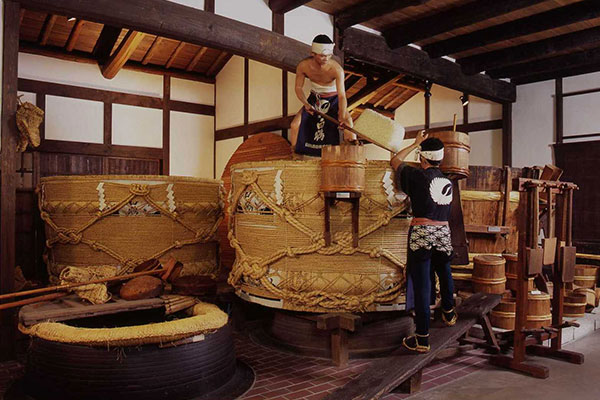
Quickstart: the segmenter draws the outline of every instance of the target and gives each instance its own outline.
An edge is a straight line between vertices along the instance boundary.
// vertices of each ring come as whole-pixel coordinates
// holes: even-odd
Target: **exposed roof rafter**
[[[269,0],[268,4],[273,13],[282,14],[292,10],[301,6],[310,1],[311,0]]]
[[[117,49],[110,57],[106,63],[101,66],[101,71],[103,76],[108,79],[114,78],[131,56],[143,38],[145,34],[141,32],[130,30],[125,36]]]
[[[336,25],[339,29],[344,30],[356,24],[360,24],[369,20],[392,12],[401,9],[426,3],[431,0],[379,0],[375,2],[370,0],[366,0],[347,8],[335,15],[335,21]]]

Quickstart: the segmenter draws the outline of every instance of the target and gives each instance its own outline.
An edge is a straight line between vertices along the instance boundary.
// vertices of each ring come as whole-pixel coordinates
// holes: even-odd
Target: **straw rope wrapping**
[[[46,246],[51,249],[55,244],[72,245],[85,244],[95,251],[103,252],[118,261],[121,267],[117,275],[127,274],[137,265],[150,259],[158,259],[173,249],[178,249],[190,245],[209,242],[214,236],[223,216],[221,211],[212,227],[205,229],[196,229],[181,218],[176,211],[171,211],[160,204],[151,197],[152,190],[148,184],[129,183],[129,194],[114,204],[105,203],[102,210],[98,209],[95,216],[78,228],[68,228],[60,227],[52,220],[45,197],[44,183],[37,188],[38,198],[38,205],[41,212],[41,217],[50,229],[55,232],[56,236],[46,241]],[[132,259],[125,256],[98,241],[86,239],[84,235],[85,231],[102,219],[117,212],[135,198],[141,198],[157,210],[160,214],[168,217],[183,227],[193,235],[190,239],[176,240],[170,245],[144,258]],[[72,205],[87,208],[88,204],[75,202],[64,207],[68,207]],[[103,188],[112,185],[124,185],[104,182]],[[198,212],[198,206],[185,208]],[[102,198],[105,192],[101,192]]]
[[[190,317],[169,321],[143,325],[109,328],[86,328],[76,327],[56,322],[43,322],[29,327],[19,324],[19,329],[22,333],[55,342],[95,346],[135,346],[156,343],[168,343],[196,335],[212,332],[223,327],[228,322],[228,316],[215,305],[206,303],[198,303],[189,311]]]
[[[247,277],[257,280],[270,292],[279,298],[283,299],[302,307],[312,308],[317,306],[328,309],[341,309],[351,311],[366,311],[368,307],[375,303],[385,303],[396,299],[399,295],[405,279],[405,266],[397,256],[388,250],[378,247],[374,248],[352,247],[352,236],[350,232],[340,232],[333,236],[331,245],[326,248],[323,233],[315,232],[296,218],[293,212],[286,208],[281,207],[266,194],[257,183],[258,175],[256,171],[250,170],[241,171],[241,185],[232,196],[228,211],[230,216],[235,216],[236,209],[240,196],[249,188],[278,216],[297,230],[310,238],[312,245],[301,247],[287,247],[264,257],[252,257],[247,255],[234,235],[233,222],[234,218],[229,219],[229,230],[228,237],[232,246],[236,251],[236,259],[227,283],[239,289],[240,278]],[[299,292],[277,287],[267,277],[270,265],[285,257],[292,257],[314,253],[327,256],[342,255],[352,255],[358,253],[366,254],[373,258],[385,257],[399,269],[401,280],[386,291],[366,293],[362,295],[350,295],[342,293],[331,293],[320,290]],[[389,211],[384,211],[374,223],[359,232],[359,239],[366,237],[380,228],[389,224],[390,220],[404,210],[404,207],[396,207]]]

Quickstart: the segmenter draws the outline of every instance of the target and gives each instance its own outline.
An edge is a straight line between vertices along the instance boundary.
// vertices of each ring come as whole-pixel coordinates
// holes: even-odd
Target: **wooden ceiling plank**
[[[409,84],[410,83],[402,82],[397,82],[393,84],[395,86],[403,88],[408,89],[419,92],[424,92],[425,90],[425,88]]]
[[[145,34],[141,32],[130,30],[123,39],[118,48],[105,64],[101,68],[102,75],[108,79],[114,78],[119,71],[125,64],[143,38]]]
[[[445,55],[453,54],[494,43],[567,25],[600,17],[600,8],[597,1],[591,0],[556,8],[545,12],[533,15],[513,21],[493,26],[426,45],[422,49],[432,57],[439,57]]]
[[[89,21],[123,27],[211,48],[222,49],[227,52],[246,57],[289,71],[295,71],[297,64],[310,54],[310,46],[294,39],[216,14],[164,0],[131,0],[125,1],[103,0],[20,0],[21,6],[79,18],[83,18]]]
[[[354,111],[359,111],[362,113],[364,110],[369,109],[373,110],[385,116],[393,119],[394,117],[394,113],[389,110],[386,110],[381,107],[374,107],[369,104],[365,104],[365,105],[357,107]]]
[[[213,76],[217,74],[222,66],[222,62],[230,55],[226,52],[221,52],[217,58],[209,68],[206,73],[207,76]]]
[[[100,64],[103,64],[109,58],[116,43],[119,38],[121,32],[121,28],[116,27],[108,25],[104,25],[94,47],[93,54]]]
[[[165,68],[169,69],[172,65],[176,58],[185,46],[185,42],[180,42],[173,52],[170,56],[165,66]]]
[[[65,50],[68,51],[72,51],[77,42],[78,39],[85,23],[85,20],[79,19],[77,19],[70,33],[67,41],[65,46]]]
[[[274,13],[282,14],[292,10],[301,6],[309,2],[311,0],[269,0],[268,4],[270,9]]]
[[[339,29],[344,30],[356,24],[359,24],[381,16],[405,8],[424,4],[431,0],[379,0],[375,2],[370,0],[366,0],[351,6],[343,10],[335,15],[335,24]]]
[[[426,53],[421,50],[408,46],[395,50],[391,50],[383,37],[353,28],[345,30],[343,48],[346,57],[391,70],[407,74],[419,79],[423,79],[462,92],[466,92],[485,99],[497,102],[514,102],[516,98],[516,92],[515,85],[480,74],[472,76],[465,75],[458,64],[442,58],[433,60]]]
[[[600,48],[553,57],[543,59],[492,70],[487,72],[491,77],[506,77],[511,78],[531,75],[563,70],[570,68],[590,66],[600,64]]]
[[[144,56],[142,60],[142,64],[145,65],[149,63],[156,52],[160,44],[163,40],[163,37],[157,36],[156,36],[152,44],[149,49]]]
[[[47,44],[49,38],[57,18],[57,15],[51,14],[49,14],[46,18],[44,25],[41,32],[39,43],[43,46]]]
[[[367,102],[376,95],[378,90],[385,88],[391,85],[399,78],[398,74],[393,73],[382,77],[376,81],[368,82],[366,86],[361,89],[354,95],[348,99],[348,110],[350,111],[359,106]]]
[[[390,48],[394,49],[446,32],[478,22],[530,6],[546,0],[478,0],[441,12],[422,18],[418,18],[407,23],[389,29],[383,32],[383,35],[386,39]]]
[[[207,47],[201,46],[199,50],[196,53],[193,58],[189,63],[186,68],[186,71],[192,71],[207,51],[208,49]]]
[[[600,43],[600,26],[587,29],[517,46],[507,48],[475,55],[457,60],[461,65],[464,72],[468,74],[475,74],[482,71],[495,69],[548,56],[550,54],[561,52],[580,46],[593,43]]]
[[[353,73],[350,77],[346,78],[344,83],[346,91],[347,91],[356,84],[362,79],[362,76],[354,74]]]
[[[389,99],[389,98],[393,96],[395,99],[396,95],[400,89],[397,87],[393,87],[392,89],[373,104],[374,107],[378,107],[380,105],[385,101]],[[383,108],[387,109],[387,107],[385,105]]]

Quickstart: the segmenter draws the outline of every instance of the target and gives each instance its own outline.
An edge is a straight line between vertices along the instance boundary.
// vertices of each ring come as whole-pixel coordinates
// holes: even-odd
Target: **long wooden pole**
[[[63,297],[64,297],[70,294],[67,292],[61,292],[57,293],[52,293],[44,295],[18,301],[8,303],[0,304],[0,310],[8,309],[22,306],[30,304],[39,302],[52,300]]]

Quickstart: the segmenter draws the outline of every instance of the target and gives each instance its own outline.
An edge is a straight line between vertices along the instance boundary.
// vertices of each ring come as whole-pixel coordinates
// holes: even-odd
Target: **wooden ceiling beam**
[[[595,72],[600,71],[600,64],[594,65],[580,66],[553,71],[540,73],[519,77],[512,79],[512,82],[518,85],[526,84],[567,77],[591,73]]]
[[[373,110],[389,118],[394,118],[394,112],[385,109],[381,107],[375,107],[370,104],[365,104],[354,109],[354,111],[359,111],[362,113],[364,110],[369,109]]]
[[[375,2],[370,0],[366,0],[347,8],[335,15],[335,24],[339,29],[344,30],[356,24],[359,24],[381,16],[401,9],[426,3],[431,0],[379,0]]]
[[[294,72],[298,63],[310,54],[310,46],[301,42],[279,34],[209,12],[197,9],[165,0],[131,0],[125,1],[103,0],[19,0],[20,4],[24,7],[85,19],[89,21],[117,26],[212,48],[221,49],[230,53],[246,57]]]
[[[92,53],[97,60],[99,64],[104,64],[110,56],[115,45],[119,38],[122,29],[114,26],[104,25],[98,38],[95,45]]]
[[[462,92],[466,92],[476,96],[500,103],[507,102],[514,102],[516,98],[516,92],[515,85],[504,81],[496,80],[484,75],[467,76],[463,74],[459,65],[451,61],[442,58],[433,60],[424,52],[418,49],[408,46],[395,50],[391,50],[383,37],[353,28],[349,28],[345,32],[344,48],[345,56],[360,61],[410,75],[416,78],[426,80]]]
[[[116,51],[111,56],[105,64],[101,66],[101,71],[103,76],[108,79],[113,79],[116,75],[125,64],[133,53],[143,38],[145,34],[141,32],[130,30],[124,37]]]
[[[589,0],[557,8],[541,13],[476,31],[426,45],[422,49],[432,57],[439,57],[453,54],[494,43],[567,25],[600,17],[600,8],[596,0]]]
[[[378,80],[370,82],[368,81],[366,86],[361,89],[355,94],[352,97],[348,98],[348,110],[350,111],[359,106],[366,103],[373,97],[376,95],[378,90],[389,86],[393,84],[399,77],[397,73],[393,73],[385,76],[380,77]]]
[[[231,56],[231,55],[226,52],[221,52],[217,58],[209,68],[206,73],[209,76],[215,76],[220,70],[224,65],[226,61],[227,58],[227,62]]]
[[[595,43],[600,43],[600,27],[595,27],[542,40],[521,45],[475,55],[457,60],[461,65],[464,72],[468,74],[475,74],[482,71],[495,69],[519,63],[546,57],[549,55],[570,50],[579,46]]]
[[[273,13],[282,14],[292,10],[301,6],[309,2],[311,0],[269,0],[268,4],[270,9]]]
[[[65,45],[65,50],[68,51],[72,51],[77,42],[78,39],[85,23],[85,20],[79,19],[77,19],[70,33],[67,41]]]
[[[200,60],[204,55],[208,49],[207,47],[201,46],[192,59],[186,67],[186,71],[192,71]]]
[[[383,35],[386,39],[390,48],[395,49],[442,33],[451,31],[458,28],[463,27],[491,18],[495,17],[536,4],[545,0],[479,0],[474,2],[470,2],[466,4],[422,18],[415,19],[410,22],[384,31]]]
[[[385,101],[386,101],[392,97],[395,99],[399,93],[402,89],[400,89],[397,87],[393,87],[392,89],[373,104],[374,107],[377,107]],[[387,108],[384,104],[383,108],[387,110]]]
[[[160,44],[163,40],[165,38],[158,36],[156,36],[153,42],[148,50],[144,56],[142,60],[142,64],[145,65],[149,63],[156,52]]]
[[[63,48],[52,46],[41,46],[21,41],[19,51],[24,53],[35,54],[70,61],[92,64],[97,64],[97,60],[89,53],[81,51],[75,50],[71,52],[65,52]],[[129,60],[123,67],[123,69],[158,75],[165,75],[183,79],[208,83],[215,83],[215,79],[196,72],[192,73],[176,69],[168,70],[158,66],[152,65],[144,65],[139,62]]]
[[[344,83],[345,87],[346,92],[347,91],[353,86],[359,82],[363,77],[360,75],[352,74],[346,78]]]
[[[180,42],[176,48],[170,56],[166,64],[165,63],[165,68],[169,69],[172,65],[175,60],[184,47],[185,46],[185,42]]]
[[[23,20],[26,12],[26,10],[25,8],[21,8],[19,12],[19,25],[22,25]]]
[[[42,46],[46,45],[52,31],[52,30],[57,18],[57,15],[49,14],[46,18],[40,35],[39,42]]]

